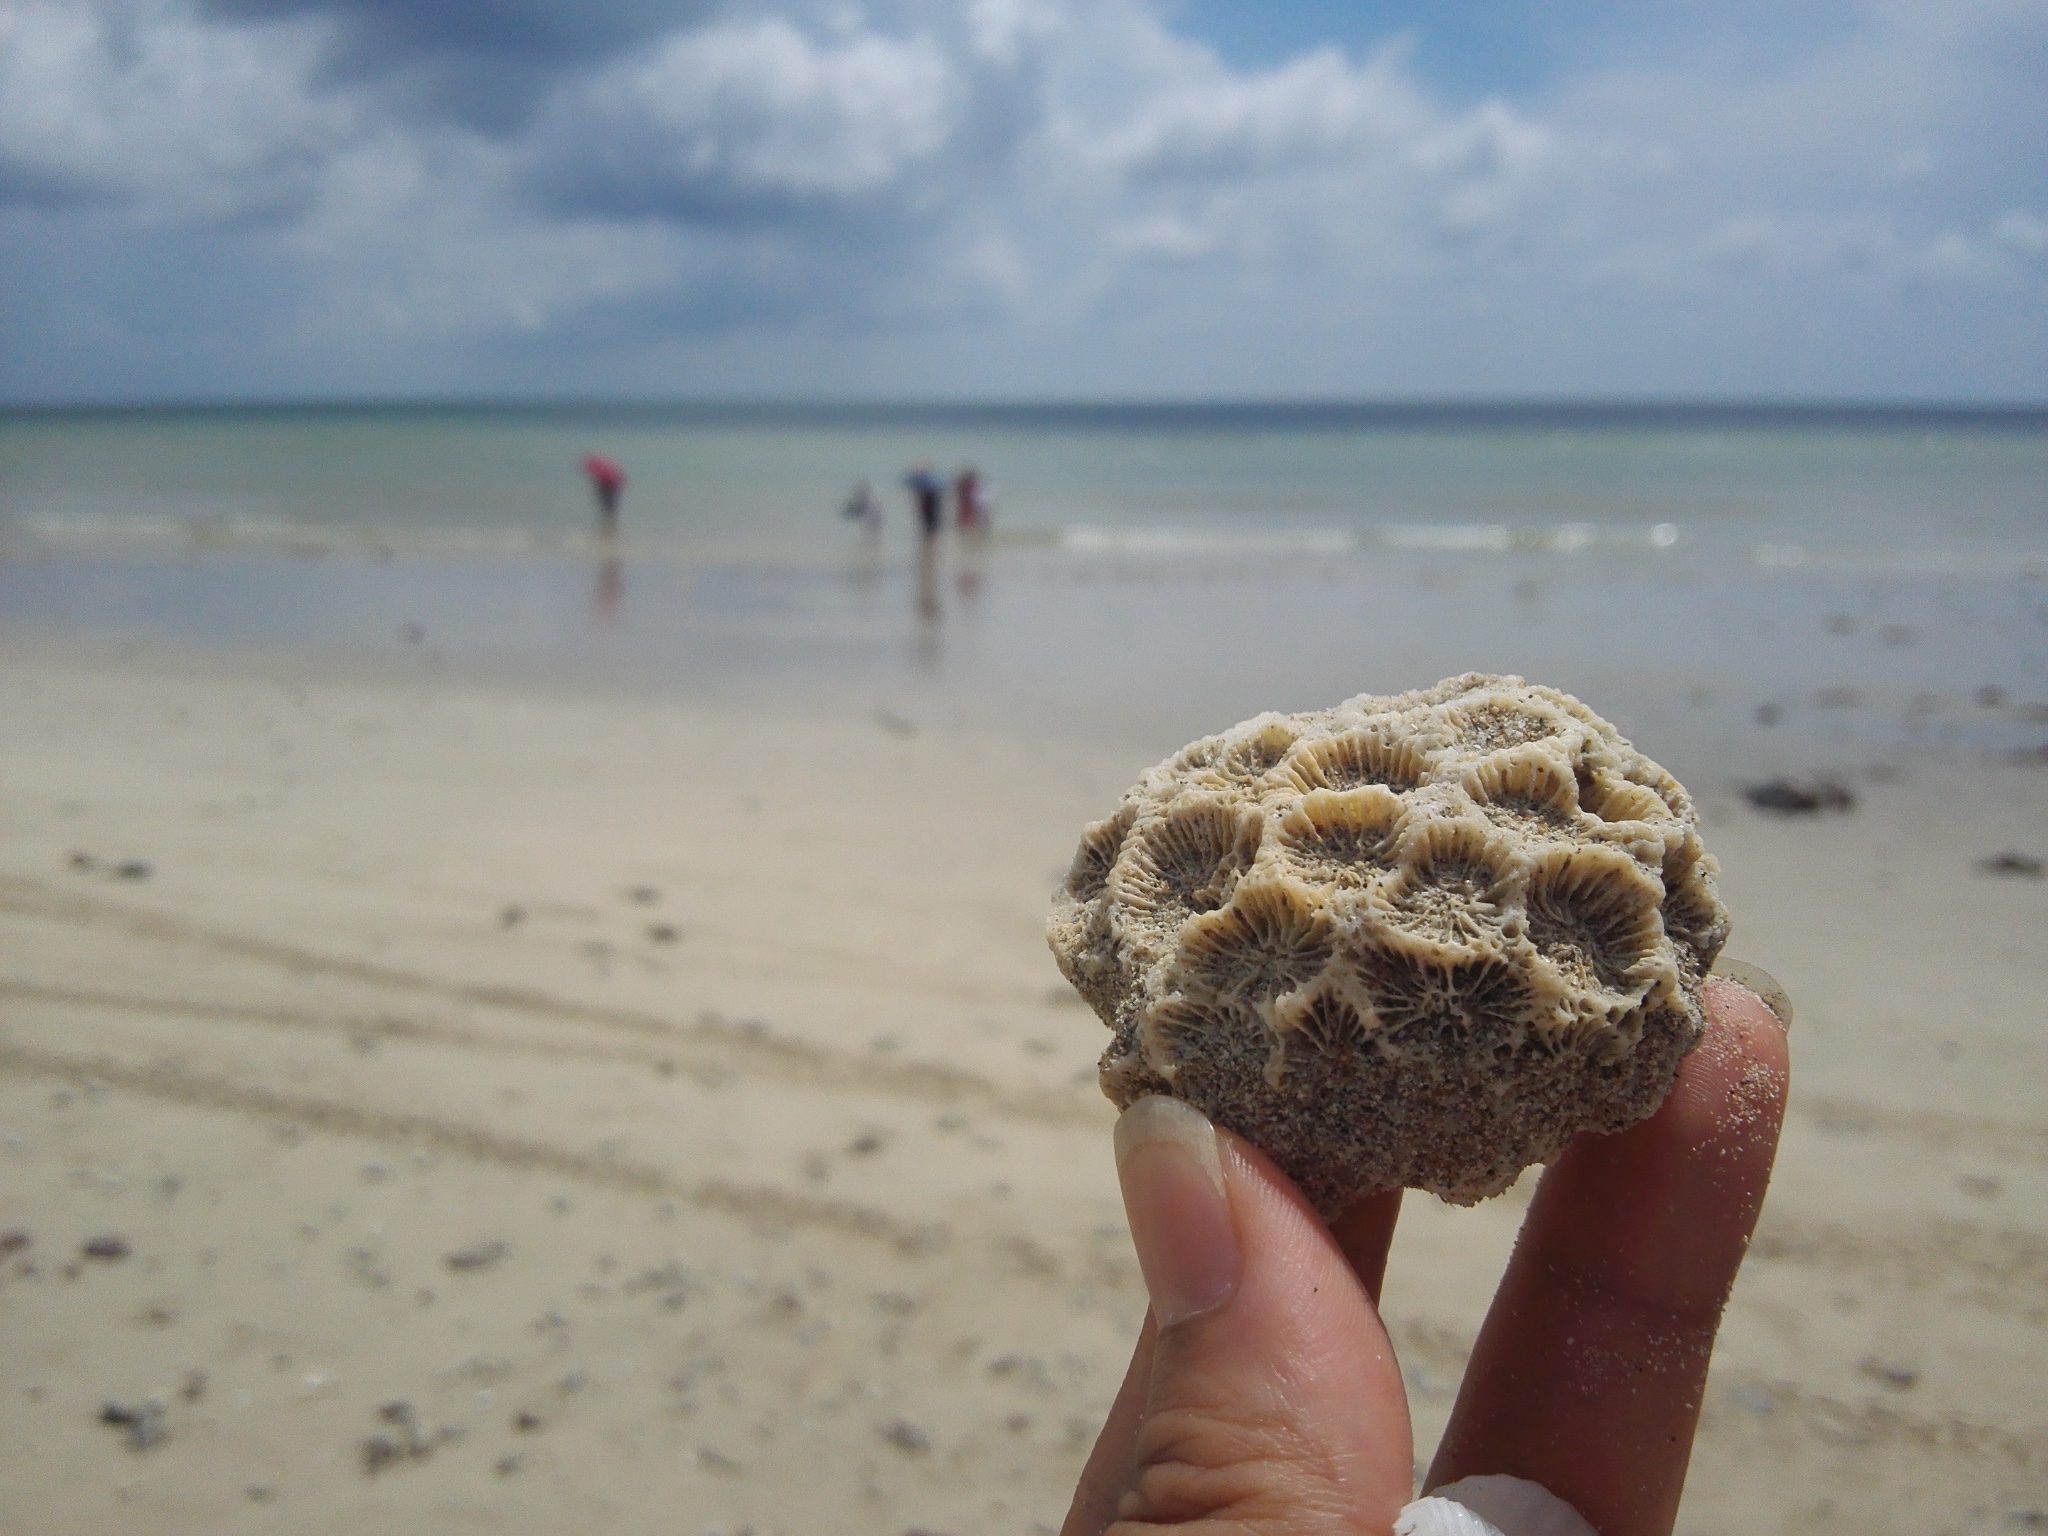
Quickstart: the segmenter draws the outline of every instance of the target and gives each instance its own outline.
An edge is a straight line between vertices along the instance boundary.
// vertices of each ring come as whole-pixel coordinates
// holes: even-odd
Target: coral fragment
[[[1363,1195],[1407,1185],[1465,1204],[1505,1188],[1526,1165],[1554,1157],[1578,1131],[1614,1131],[1653,1112],[1704,1027],[1698,988],[1728,938],[1728,921],[1685,789],[1575,698],[1513,678],[1471,674],[1393,698],[1362,696],[1322,712],[1265,716],[1192,744],[1143,776],[1113,816],[1088,828],[1055,904],[1048,935],[1062,968],[1114,1034],[1100,1077],[1116,1104],[1170,1091],[1262,1147],[1333,1217]]]

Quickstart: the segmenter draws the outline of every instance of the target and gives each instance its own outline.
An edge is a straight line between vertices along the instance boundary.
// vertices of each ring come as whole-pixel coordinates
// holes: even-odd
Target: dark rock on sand
[[[161,1444],[168,1436],[163,1407],[154,1401],[130,1405],[110,1401],[102,1406],[99,1418],[102,1424],[125,1430],[126,1445],[133,1451],[146,1452]]]
[[[1894,1391],[1910,1391],[1918,1382],[1921,1373],[1918,1368],[1909,1364],[1873,1357],[1867,1357],[1857,1366],[1860,1374]]]
[[[1978,861],[1979,871],[1991,875],[2041,879],[2048,876],[2048,863],[2041,858],[2011,850],[2007,850]]]
[[[378,1419],[391,1427],[391,1432],[369,1436],[360,1443],[359,1454],[364,1473],[372,1477],[399,1463],[425,1461],[443,1444],[461,1438],[461,1429],[444,1426],[427,1436],[421,1432],[416,1411],[410,1402],[399,1400],[383,1404],[378,1411]]]
[[[700,1466],[709,1471],[725,1475],[737,1475],[744,1470],[742,1463],[713,1446],[707,1444],[697,1447],[697,1459]]]
[[[102,1262],[117,1262],[130,1257],[131,1249],[126,1239],[118,1235],[104,1234],[91,1239],[82,1245],[80,1251],[83,1257]]]
[[[928,1452],[931,1444],[929,1435],[923,1428],[905,1419],[898,1419],[880,1431],[880,1437],[907,1455],[920,1456]]]
[[[451,1252],[444,1256],[444,1263],[450,1270],[459,1272],[484,1270],[500,1263],[509,1253],[509,1246],[501,1240],[485,1240]]]
[[[1742,795],[1754,808],[1774,814],[1809,814],[1824,811],[1849,811],[1855,807],[1855,796],[1851,790],[1836,779],[1822,777],[1805,783],[1781,777],[1744,786]]]

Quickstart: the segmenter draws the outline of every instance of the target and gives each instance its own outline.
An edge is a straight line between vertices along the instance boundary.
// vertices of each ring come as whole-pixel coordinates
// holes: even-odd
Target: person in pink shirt
[[[615,461],[601,454],[591,453],[583,457],[582,468],[591,485],[597,504],[600,536],[609,538],[617,533],[619,500],[627,479],[623,470]]]
[[[983,532],[987,525],[987,507],[978,470],[970,466],[959,470],[953,485],[957,528],[963,532]]]

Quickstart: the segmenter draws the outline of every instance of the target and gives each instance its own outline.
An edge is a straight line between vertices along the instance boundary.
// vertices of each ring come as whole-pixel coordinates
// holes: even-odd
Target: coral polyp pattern
[[[1049,940],[1063,972],[1113,1033],[1100,1067],[1104,1091],[1120,1107],[1154,1092],[1184,1098],[1266,1151],[1328,1216],[1377,1191],[1412,1186],[1466,1204],[1498,1192],[1583,1130],[1615,1131],[1653,1112],[1704,1029],[1699,986],[1726,941],[1729,923],[1687,791],[1575,697],[1516,678],[1471,674],[1396,697],[1361,696],[1323,712],[1261,716],[1191,745],[1144,774],[1109,817],[1088,827],[1050,918]]]

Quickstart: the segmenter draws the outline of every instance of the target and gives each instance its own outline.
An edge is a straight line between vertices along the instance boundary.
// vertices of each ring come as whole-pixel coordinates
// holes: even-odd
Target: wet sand
[[[16,652],[0,660],[0,1426],[0,1530],[44,1533],[293,1531],[1024,1532],[1055,1529],[1144,1308],[1108,1162],[1109,1109],[1092,1084],[1103,1031],[1060,981],[1042,941],[1043,906],[1079,830],[1161,751],[951,726],[896,712],[760,712],[710,701],[624,700],[270,661]],[[2048,1529],[2048,881],[1977,868],[2000,850],[2048,855],[2048,771],[2000,757],[1898,753],[1849,813],[1772,819],[1726,791],[1752,764],[1716,763],[1705,805],[1742,956],[1773,970],[1799,1003],[1794,1101],[1779,1175],[1719,1351],[1681,1529],[1692,1533],[2006,1531]],[[1427,1454],[1525,1201],[1529,1182],[1472,1212],[1409,1197],[1385,1298]]]

